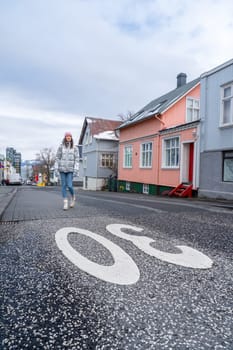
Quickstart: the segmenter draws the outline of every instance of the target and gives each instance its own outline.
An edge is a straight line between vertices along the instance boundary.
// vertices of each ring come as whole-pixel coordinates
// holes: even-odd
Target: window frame
[[[149,194],[149,184],[143,184],[143,189],[142,190],[143,194]]]
[[[223,151],[222,166],[222,181],[225,182],[229,183],[233,183],[233,170],[232,173],[232,180],[226,180],[225,177],[225,170],[226,172],[225,165],[225,161],[229,159],[232,161],[232,165],[233,163],[233,150],[231,151]]]
[[[147,141],[149,142],[145,142],[141,143],[140,148],[140,168],[146,169],[150,169],[152,168],[153,150],[153,142],[151,141]],[[149,149],[143,150],[143,146],[145,146],[146,145],[151,145],[151,149]],[[144,162],[148,164],[144,164],[143,160],[145,160],[146,161]],[[145,157],[146,159],[143,158]]]
[[[187,96],[186,99],[186,121],[187,123],[195,121],[200,119],[200,99],[189,96]],[[191,120],[188,120],[188,110],[191,110]],[[192,102],[192,106],[191,109],[188,105],[188,101],[190,101]],[[194,108],[196,107],[194,106],[195,102],[198,102],[198,108]],[[198,111],[198,117],[195,117],[195,111]]]
[[[173,137],[168,137],[163,139],[162,148],[162,168],[167,169],[179,169],[180,167],[180,152],[181,148],[180,141],[180,136],[171,136]],[[176,151],[177,149],[178,151],[178,161],[176,165],[168,165],[167,162],[167,150],[170,150],[166,147],[166,143],[169,141],[173,141],[171,140],[178,140],[178,147],[174,147]],[[170,159],[172,158],[170,155]],[[175,157],[177,157],[176,154]]]
[[[220,127],[222,127],[233,126],[233,82],[226,84],[221,87],[221,104],[220,121]],[[229,120],[230,118],[229,122],[224,122],[224,102],[228,101],[229,99],[230,103],[230,109],[229,113],[230,115]],[[228,96],[224,97],[224,90],[230,87],[231,88],[231,92],[230,96]]]
[[[113,168],[113,167],[115,163],[115,157],[113,153],[107,152],[103,152],[102,154],[101,152],[100,159],[100,167],[103,168]],[[106,164],[103,164],[103,160],[105,163]],[[111,159],[107,159],[110,157],[111,157]],[[106,163],[108,163],[109,161],[109,164]]]
[[[126,145],[124,146],[123,155],[123,168],[127,168],[128,169],[132,168],[132,164],[133,150],[133,146],[131,145]],[[128,153],[126,153],[127,148],[128,149],[130,149],[130,152]]]
[[[125,186],[126,191],[130,191],[131,189],[131,185],[129,181],[126,181],[126,188]]]

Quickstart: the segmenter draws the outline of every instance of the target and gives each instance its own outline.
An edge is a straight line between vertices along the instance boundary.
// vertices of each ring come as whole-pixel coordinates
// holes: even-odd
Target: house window
[[[229,151],[227,152],[223,152],[223,181],[228,182],[233,182],[233,151]]]
[[[221,93],[222,104],[221,113],[221,125],[229,125],[233,124],[233,83],[231,84],[229,84],[223,87]]]
[[[191,122],[199,119],[199,115],[200,103],[199,99],[196,99],[188,97],[186,101],[186,108],[187,106],[186,115],[186,122]]]
[[[179,151],[180,153],[179,146],[179,137],[173,137],[175,138],[165,139],[163,142],[163,166],[167,168],[175,168],[179,167]]]
[[[147,184],[143,184],[143,194],[149,194],[149,185]]]
[[[151,168],[152,164],[152,142],[147,142],[149,143],[145,143],[141,144],[141,167],[146,168]]]
[[[124,167],[127,168],[132,168],[132,146],[125,146],[124,149]]]
[[[112,154],[105,153],[101,154],[101,167],[103,167],[112,168],[114,164],[114,155]]]
[[[126,182],[126,190],[129,191],[130,191],[130,182]]]

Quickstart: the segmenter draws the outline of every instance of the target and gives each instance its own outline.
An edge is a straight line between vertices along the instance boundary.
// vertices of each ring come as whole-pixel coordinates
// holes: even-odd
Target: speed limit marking
[[[72,227],[68,227],[57,230],[55,238],[58,246],[62,251],[65,256],[74,264],[82,270],[96,277],[108,282],[119,284],[128,285],[133,284],[137,282],[140,276],[139,270],[137,266],[131,257],[120,247],[109,240],[97,234],[90,231],[78,228]],[[94,262],[85,257],[73,248],[68,241],[68,234],[72,232],[85,235],[95,240],[104,246],[111,254],[114,260],[114,264],[110,266],[104,266]]]
[[[75,265],[82,270],[93,276],[108,282],[123,285],[128,285],[136,283],[139,279],[140,275],[139,269],[133,259],[121,248],[116,244],[96,233],[84,229],[72,227],[65,227],[57,231],[55,235],[55,239],[58,247],[69,260]],[[181,253],[169,253],[161,251],[151,246],[151,243],[155,243],[154,240],[146,236],[131,235],[121,230],[123,229],[132,230],[138,232],[144,231],[142,228],[135,226],[120,224],[112,224],[105,227],[109,232],[118,237],[132,242],[135,246],[147,254],[163,261],[174,264],[190,268],[199,269],[208,269],[212,267],[213,262],[209,257],[197,250],[184,245],[174,246],[179,249]],[[95,240],[104,246],[110,252],[115,262],[110,266],[106,266],[96,263],[85,257],[71,246],[68,240],[69,233],[76,233],[84,235]]]

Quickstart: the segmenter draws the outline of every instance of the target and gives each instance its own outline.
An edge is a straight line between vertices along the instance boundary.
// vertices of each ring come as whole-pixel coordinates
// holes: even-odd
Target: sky
[[[120,120],[119,115],[126,115],[130,112],[135,113],[149,102],[175,88],[177,74],[183,72],[187,74],[187,82],[233,58],[233,0],[69,0],[0,0],[0,154],[5,154],[6,147],[12,147],[22,154],[23,160],[35,159],[36,154],[45,148],[51,148],[56,151],[66,131],[71,131],[77,144],[85,116]]]

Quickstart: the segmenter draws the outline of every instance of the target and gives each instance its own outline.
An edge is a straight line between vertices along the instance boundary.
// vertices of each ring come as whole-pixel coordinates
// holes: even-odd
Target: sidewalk
[[[145,196],[145,198],[147,198],[154,199],[152,198],[161,199],[167,202],[171,201],[172,202],[177,201],[181,202],[196,203],[210,206],[215,207],[219,207],[228,209],[233,210],[233,201],[229,200],[225,200],[204,198],[179,198],[175,197],[159,196],[151,196],[140,194],[137,195],[141,196]],[[4,212],[10,203],[17,191],[17,186],[0,186],[0,222],[1,220]],[[130,197],[131,196],[134,195],[134,196],[138,194],[135,194],[127,193]],[[116,193],[123,194],[125,195],[126,193],[118,192],[113,192]],[[80,187],[74,187],[79,189],[80,192]],[[112,192],[105,192],[111,194]],[[83,192],[86,193],[86,190]]]
[[[11,201],[17,191],[17,187],[9,186],[0,186],[0,221],[1,221],[3,214],[5,210]]]

